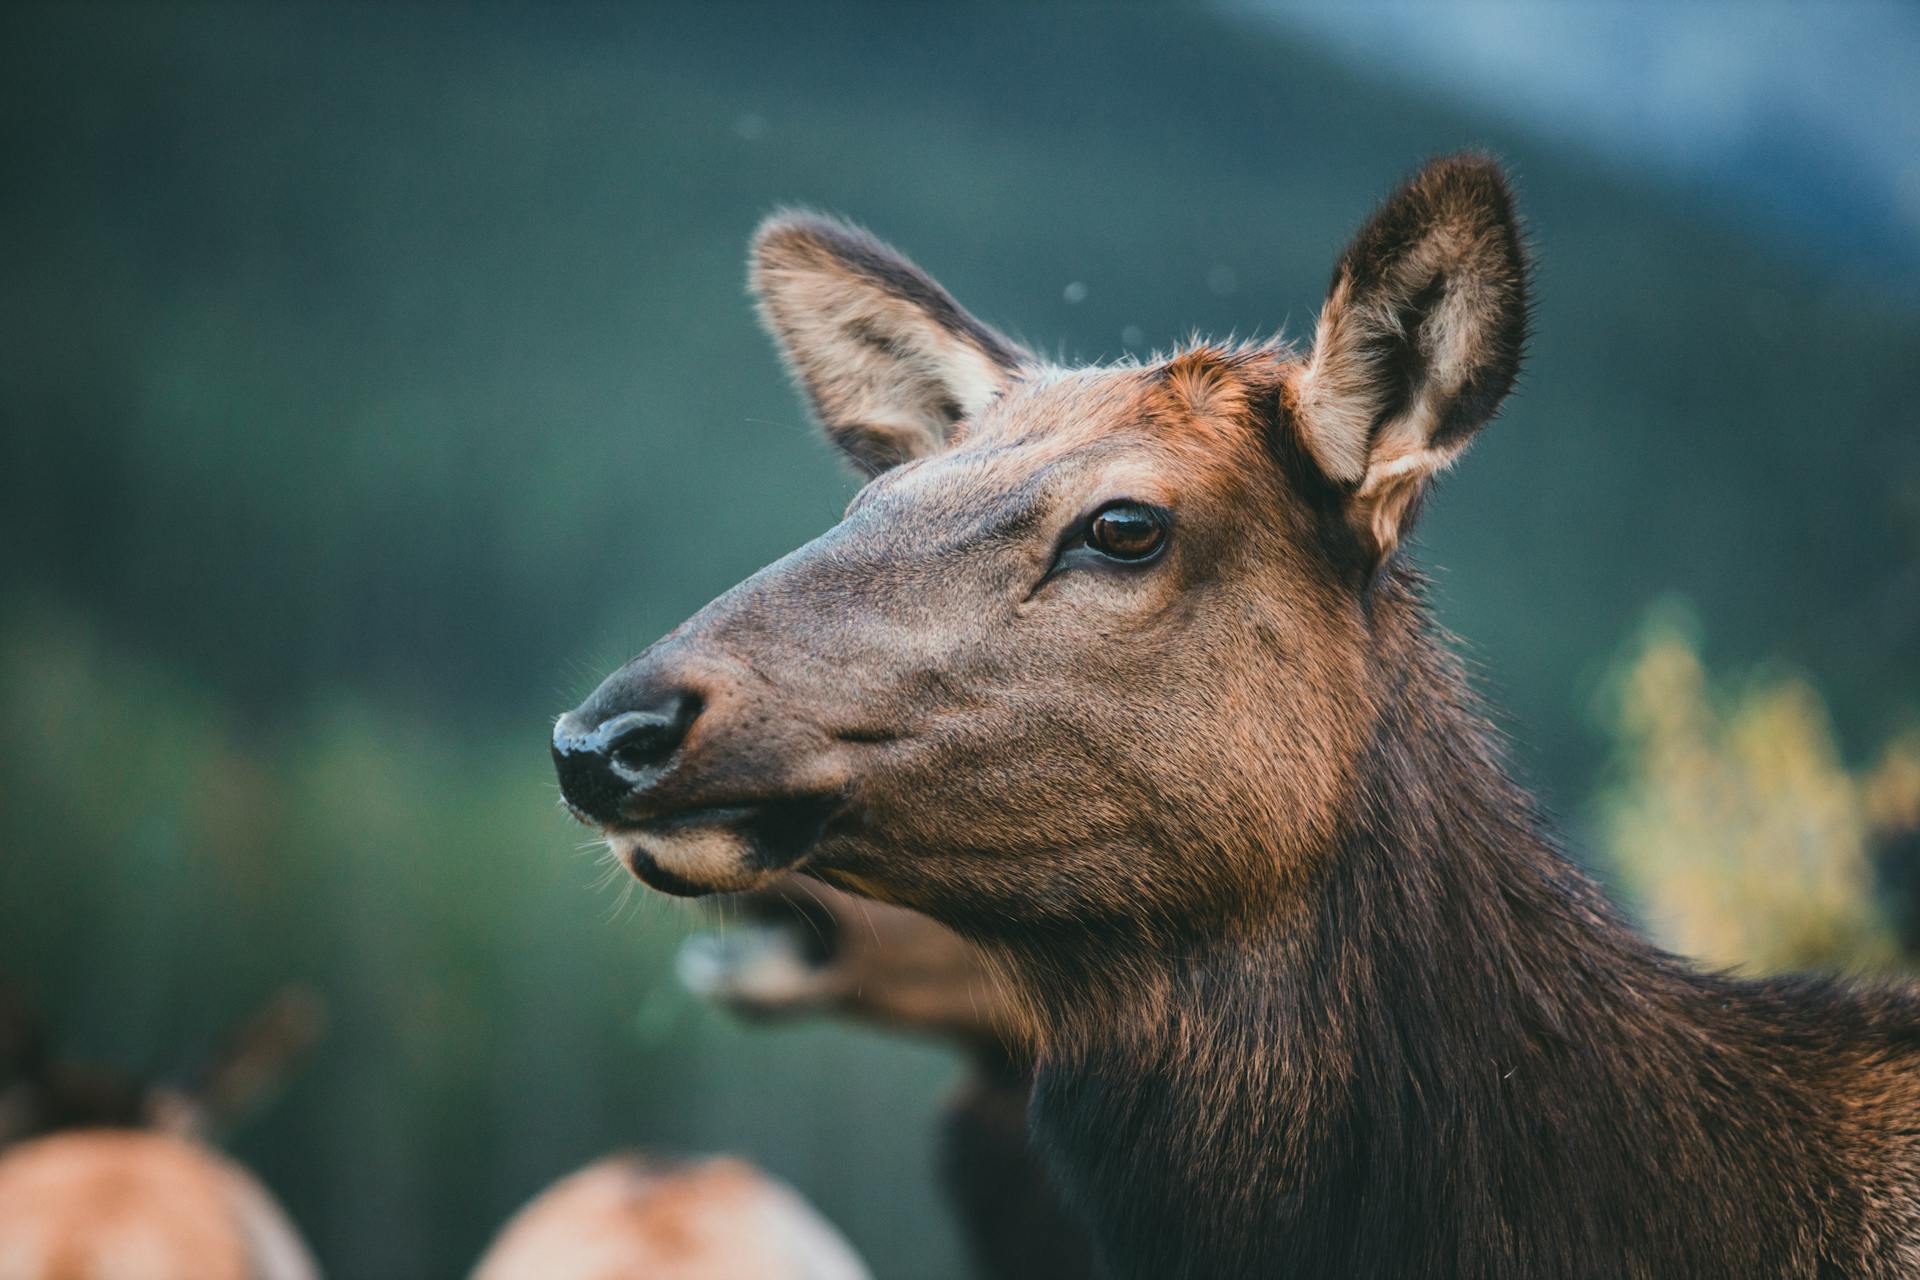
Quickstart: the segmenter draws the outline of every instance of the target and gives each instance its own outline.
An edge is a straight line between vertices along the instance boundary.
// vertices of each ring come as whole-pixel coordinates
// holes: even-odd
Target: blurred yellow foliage
[[[1920,832],[1920,730],[1914,730],[1889,744],[1876,768],[1865,779],[1863,797],[1870,823],[1876,832],[1892,834]]]
[[[1792,676],[1755,677],[1734,688],[1711,682],[1686,619],[1671,609],[1652,617],[1618,671],[1607,716],[1616,740],[1616,777],[1598,801],[1599,830],[1612,866],[1655,937],[1664,945],[1712,964],[1762,972],[1798,969],[1881,973],[1904,966],[1899,940],[1876,896],[1874,852],[1882,841],[1920,828],[1920,732],[1893,741],[1873,768],[1856,777],[1843,763],[1822,698],[1804,681]]]

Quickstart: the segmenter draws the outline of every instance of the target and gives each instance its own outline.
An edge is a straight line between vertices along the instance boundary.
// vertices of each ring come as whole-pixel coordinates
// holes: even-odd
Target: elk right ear
[[[895,251],[858,228],[818,215],[783,213],[769,218],[755,235],[749,278],[763,318],[827,435],[868,475],[935,452],[947,445],[955,424],[978,413],[1031,357],[967,313],[936,283]]]
[[[1517,376],[1528,320],[1528,268],[1512,198],[1498,165],[1483,156],[1464,154],[1433,161],[1382,206],[1360,231],[1337,264],[1309,357],[1292,380],[1289,408],[1304,443],[1322,472],[1346,492],[1349,520],[1378,563],[1389,556],[1409,527],[1428,479],[1452,462],[1496,411]]]

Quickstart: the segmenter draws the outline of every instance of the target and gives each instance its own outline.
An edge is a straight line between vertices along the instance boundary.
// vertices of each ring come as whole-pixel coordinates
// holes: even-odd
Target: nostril
[[[552,733],[552,754],[565,800],[578,816],[600,823],[616,823],[632,797],[652,784],[685,737],[704,706],[701,696],[690,691],[673,690],[647,698],[638,707],[599,719],[596,710],[583,709],[560,717]]]
[[[702,706],[699,696],[690,692],[676,691],[652,707],[623,713],[604,722],[596,732],[602,750],[617,768],[629,774],[659,768],[681,744]]]

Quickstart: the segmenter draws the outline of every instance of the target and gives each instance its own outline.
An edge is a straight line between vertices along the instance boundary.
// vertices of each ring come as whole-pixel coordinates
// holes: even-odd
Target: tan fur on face
[[[1224,916],[1259,916],[1311,872],[1303,857],[1325,840],[1358,742],[1372,719],[1363,700],[1357,605],[1320,567],[1312,525],[1271,461],[1263,406],[1273,406],[1292,359],[1282,347],[1198,347],[1141,368],[1036,372],[981,414],[958,446],[874,483],[860,506],[913,505],[923,542],[995,495],[1035,488],[1051,492],[1049,528],[1123,496],[1169,507],[1178,529],[1170,563],[1140,575],[1070,577],[1021,605],[1044,631],[1009,625],[973,641],[963,607],[969,585],[952,577],[923,604],[929,615],[894,635],[950,638],[966,693],[952,717],[927,722],[939,704],[874,702],[915,737],[943,745],[921,765],[919,748],[905,749],[886,776],[865,778],[861,796],[898,855],[872,865],[831,855],[808,869],[857,892],[931,910],[956,895],[1019,895],[1025,910],[1074,899],[1045,885],[1078,886],[1148,917],[1203,908]],[[1179,823],[1205,824],[1214,855],[1168,865],[1153,850],[1173,848]],[[890,571],[918,578],[909,540]],[[962,674],[991,659],[996,676]],[[1275,861],[1275,848],[1298,852],[1299,861]]]
[[[609,847],[622,865],[632,867],[637,853],[644,853],[669,873],[687,881],[725,888],[746,888],[750,882],[743,869],[747,846],[738,833],[720,824],[667,832],[620,833],[609,837]]]

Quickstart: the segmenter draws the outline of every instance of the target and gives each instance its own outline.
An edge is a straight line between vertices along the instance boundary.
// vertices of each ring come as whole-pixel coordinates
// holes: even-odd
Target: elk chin
[[[767,873],[751,865],[748,840],[739,832],[721,824],[638,830],[610,830],[605,834],[612,852],[634,877],[656,891],[679,897],[698,897],[716,893],[743,891],[752,887]]]
[[[604,833],[613,854],[638,879],[653,889],[675,896],[692,897],[754,889],[775,873],[796,866],[820,839],[837,806],[827,797],[797,797],[746,805],[685,810],[638,824],[607,828]]]

